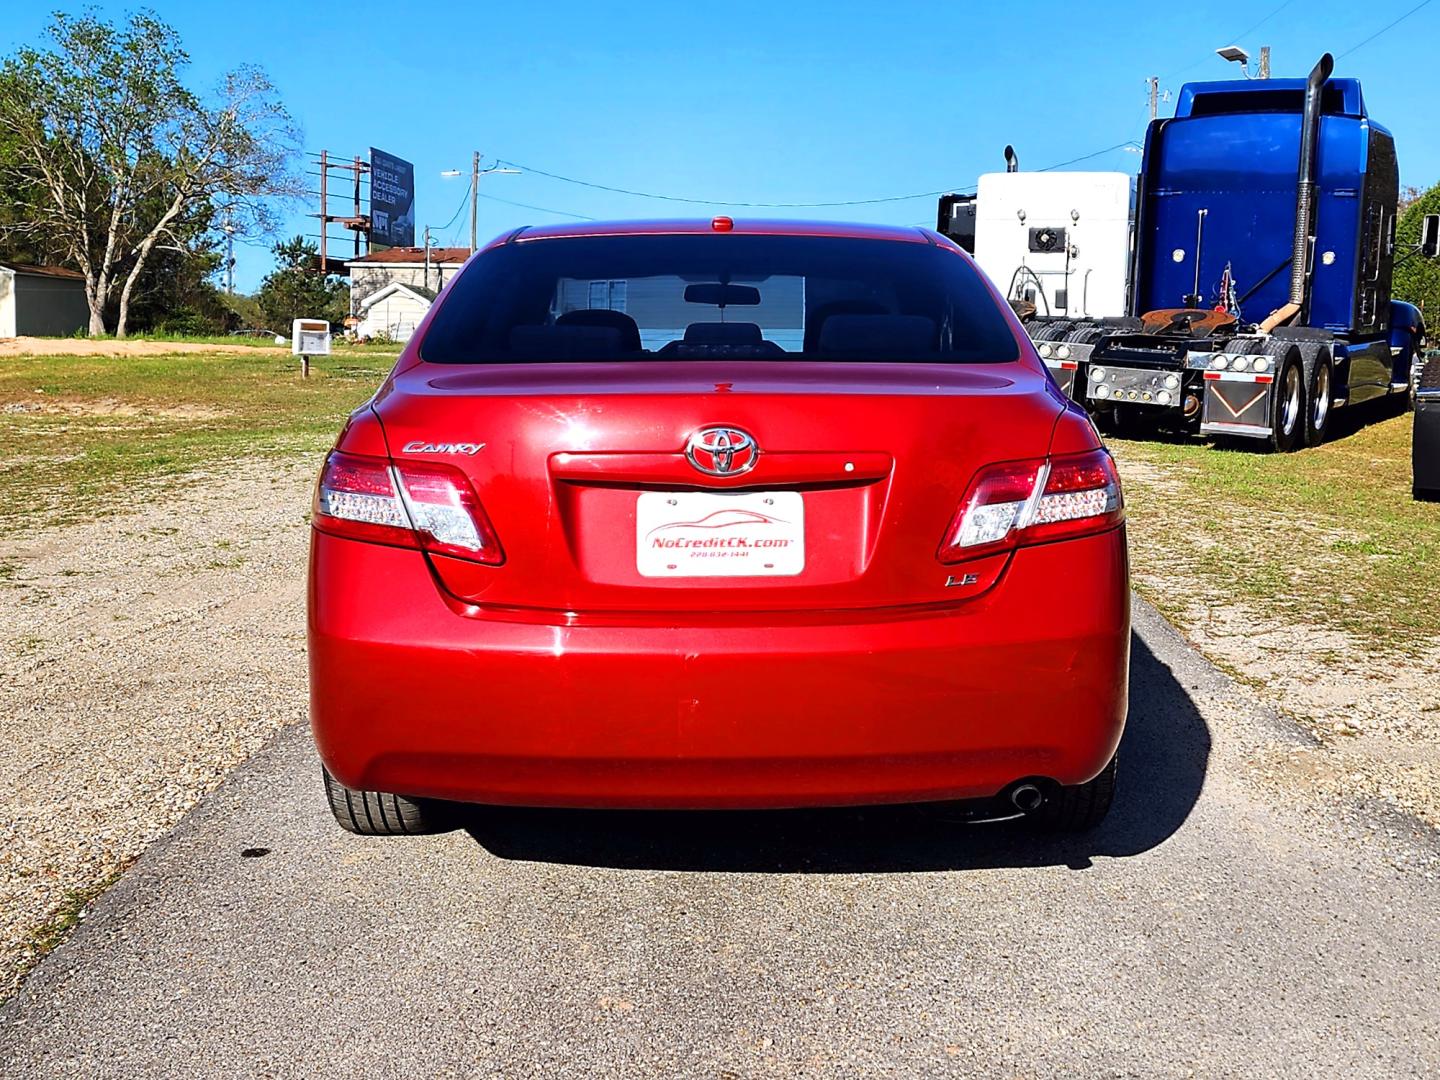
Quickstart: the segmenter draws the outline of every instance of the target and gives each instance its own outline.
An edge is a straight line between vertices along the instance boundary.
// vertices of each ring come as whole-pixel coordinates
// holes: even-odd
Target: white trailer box
[[[1120,172],[1004,172],[981,175],[978,183],[974,257],[979,265],[1008,299],[1032,301],[1038,315],[1098,318],[1126,315],[1134,177]]]

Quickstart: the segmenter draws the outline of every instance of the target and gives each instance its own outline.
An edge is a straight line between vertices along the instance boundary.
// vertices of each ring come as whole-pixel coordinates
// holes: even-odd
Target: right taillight
[[[333,535],[391,545],[416,548],[491,565],[500,565],[505,558],[500,543],[466,475],[452,466],[430,463],[394,463],[386,459],[334,451],[328,456],[316,490],[313,521],[316,529]]]
[[[981,469],[973,479],[937,554],[941,562],[951,563],[1019,546],[1103,531],[1123,521],[1124,513],[1120,482],[1110,453],[1102,449],[1079,454],[995,464]]]

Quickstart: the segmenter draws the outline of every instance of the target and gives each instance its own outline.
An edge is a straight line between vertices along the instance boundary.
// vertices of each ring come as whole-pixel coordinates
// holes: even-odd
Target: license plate
[[[658,578],[679,577],[749,577],[798,575],[804,570],[804,499],[799,492],[771,491],[735,493],[691,492],[642,492],[638,497],[636,512],[636,566],[641,576]]]

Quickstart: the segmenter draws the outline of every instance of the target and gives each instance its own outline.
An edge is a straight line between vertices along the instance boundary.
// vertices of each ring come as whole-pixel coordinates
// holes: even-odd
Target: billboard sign
[[[396,247],[413,247],[415,242],[414,177],[413,164],[372,147],[370,151],[370,212],[371,226],[369,236],[370,244]]]

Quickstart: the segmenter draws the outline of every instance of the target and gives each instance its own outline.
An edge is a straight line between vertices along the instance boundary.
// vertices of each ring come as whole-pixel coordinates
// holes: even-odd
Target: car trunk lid
[[[980,591],[1000,572],[1005,557],[987,559],[958,576],[934,554],[971,476],[994,459],[1044,455],[1062,405],[1053,395],[1039,392],[1044,376],[1022,365],[861,364],[800,362],[651,363],[412,366],[375,405],[395,460],[442,460],[467,472],[503,544],[507,561],[497,568],[430,554],[442,587],[461,600],[486,607],[566,613],[819,611],[951,602]],[[727,432],[715,447],[691,444],[705,430]],[[729,471],[719,468],[715,452],[728,457]]]

